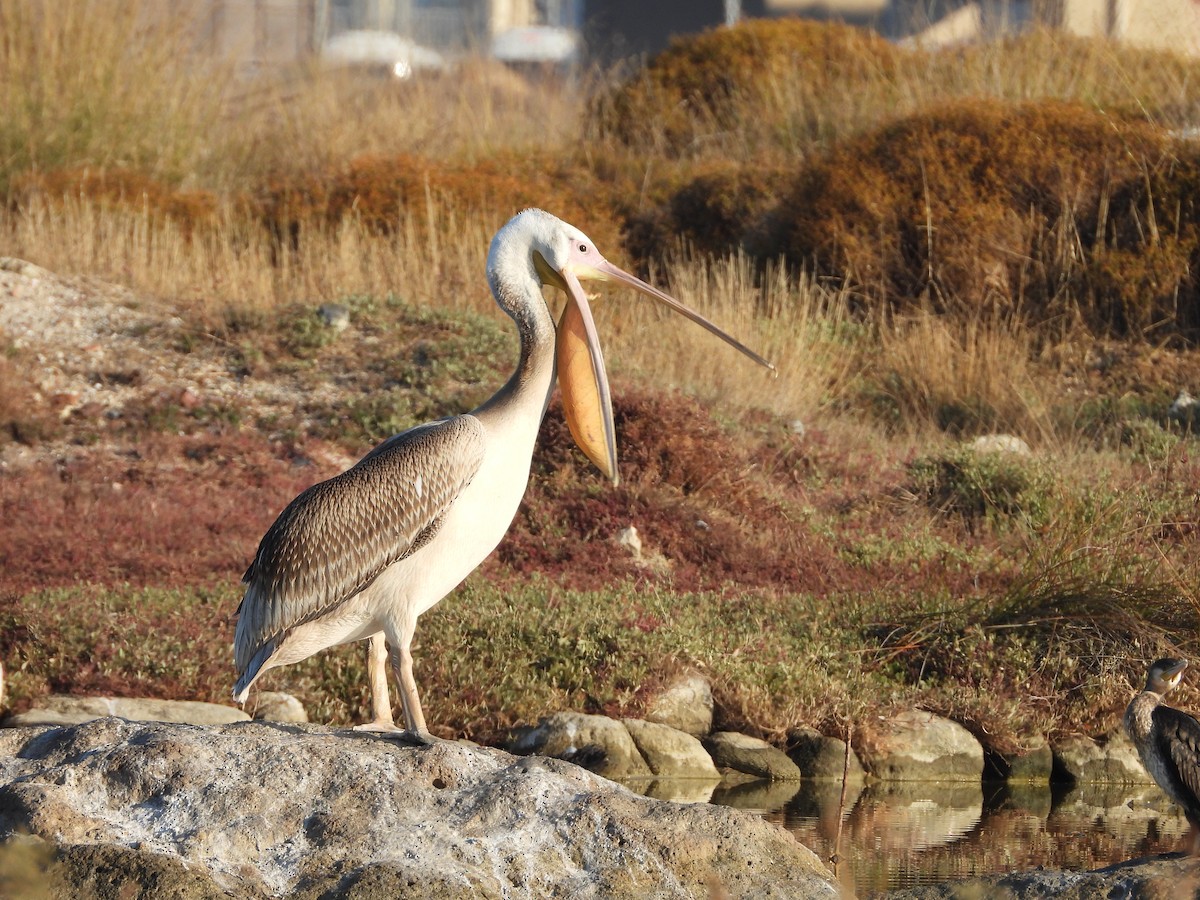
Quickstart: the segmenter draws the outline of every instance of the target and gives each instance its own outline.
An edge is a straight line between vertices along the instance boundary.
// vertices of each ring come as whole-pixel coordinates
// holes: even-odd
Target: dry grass
[[[279,310],[299,301],[314,305],[346,296],[394,292],[411,301],[441,308],[472,309],[493,308],[482,274],[493,225],[481,214],[463,216],[432,203],[422,224],[409,217],[390,235],[377,235],[354,219],[307,229],[304,254],[283,246],[228,206],[217,213],[212,227],[192,234],[179,224],[131,209],[113,209],[86,199],[35,200],[0,222],[9,252],[62,274],[88,274],[125,284],[168,309],[208,327],[217,327],[230,309],[253,313]]]
[[[1035,443],[1044,444],[1054,431],[1047,396],[1047,372],[1036,364],[1035,336],[1017,319],[986,311],[972,318],[949,318],[926,311],[885,323],[865,389],[875,411],[885,425],[906,429],[914,423],[936,423],[941,430],[960,436],[996,431],[1020,434]]]
[[[78,165],[133,167],[172,181],[206,179],[210,172],[223,93],[232,78],[231,70],[193,51],[191,33],[194,25],[185,6],[175,5],[168,17],[154,0],[65,0],[49,5],[33,0],[4,0],[0,5],[0,107],[5,111],[0,123],[0,195],[5,193],[16,173]]]

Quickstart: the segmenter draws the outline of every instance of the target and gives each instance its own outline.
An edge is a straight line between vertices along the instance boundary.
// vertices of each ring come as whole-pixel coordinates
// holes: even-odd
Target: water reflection
[[[1142,856],[1179,850],[1189,826],[1181,813],[1152,785],[1092,785],[1066,786],[906,782],[848,784],[843,806],[840,782],[807,782],[802,785],[753,781],[740,783],[657,781],[643,785],[659,798],[711,802],[756,812],[789,830],[823,860],[832,860],[838,849],[835,871],[840,882],[862,899],[887,890],[974,876],[1044,867],[1087,870]]]

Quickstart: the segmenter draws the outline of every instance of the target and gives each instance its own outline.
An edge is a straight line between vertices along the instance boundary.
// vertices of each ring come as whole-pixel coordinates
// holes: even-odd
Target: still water
[[[753,811],[784,827],[828,863],[837,851],[837,864],[829,862],[839,881],[863,900],[884,891],[966,877],[1043,867],[1088,870],[1138,857],[1180,850],[1189,827],[1184,817],[1155,786],[1093,784],[1073,786],[897,782],[850,785],[839,816],[840,782],[807,782],[802,785],[755,781],[738,785],[677,782],[646,785],[645,792],[663,799],[710,802]]]

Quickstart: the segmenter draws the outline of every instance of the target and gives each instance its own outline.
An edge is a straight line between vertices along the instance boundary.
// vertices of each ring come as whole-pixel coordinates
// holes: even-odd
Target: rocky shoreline
[[[705,679],[688,675],[657,696],[642,720],[559,712],[517,731],[505,750],[440,740],[431,748],[410,747],[397,739],[309,725],[303,707],[290,695],[261,692],[249,713],[219,704],[108,698],[49,697],[37,708],[7,719],[0,733],[0,841],[0,883],[26,868],[43,874],[72,896],[118,897],[138,886],[194,897],[390,896],[403,884],[420,896],[451,896],[468,884],[473,896],[846,896],[823,862],[786,831],[732,807],[783,805],[806,780],[841,781],[844,769],[857,797],[864,783],[902,788],[934,780],[972,790],[1004,766],[1011,789],[1068,779],[1083,787],[1150,784],[1129,742],[1121,734],[1043,744],[1019,756],[997,760],[961,725],[917,709],[876,724],[857,752],[840,740],[811,731],[798,732],[789,753],[749,735],[712,731],[712,696]],[[1161,858],[1086,873],[1038,870],[957,881],[887,894],[905,900],[981,897],[1084,897],[1117,886],[1129,897],[1167,897],[1160,885],[1194,875],[1191,861]],[[611,782],[634,784],[646,797]]]

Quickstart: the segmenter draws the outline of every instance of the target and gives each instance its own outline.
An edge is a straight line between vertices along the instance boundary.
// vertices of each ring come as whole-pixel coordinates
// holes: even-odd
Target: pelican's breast
[[[447,511],[436,537],[411,556],[394,564],[380,579],[379,591],[397,590],[409,596],[415,614],[419,615],[433,606],[465,579],[496,547],[509,529],[526,491],[540,418],[522,420],[517,417],[489,416],[484,424],[486,431],[485,450],[478,472]]]

